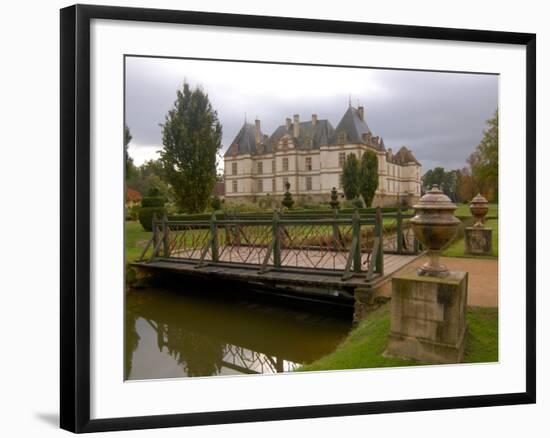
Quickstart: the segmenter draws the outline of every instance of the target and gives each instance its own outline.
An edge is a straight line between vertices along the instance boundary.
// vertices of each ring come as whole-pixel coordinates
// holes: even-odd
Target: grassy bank
[[[136,221],[127,221],[125,224],[125,243],[126,263],[137,260],[141,254],[152,234],[152,232],[144,231],[140,223]]]
[[[485,225],[493,230],[492,234],[493,256],[482,256],[464,255],[464,249],[465,245],[463,237],[459,239],[452,243],[449,247],[444,250],[442,255],[448,257],[488,258],[498,258],[498,233],[499,235],[498,219],[492,219],[485,221]]]
[[[296,370],[301,371],[341,370],[348,369],[419,365],[424,365],[417,361],[387,358],[382,355],[387,343],[388,336],[390,329],[390,318],[389,305],[385,305],[371,314],[355,328],[334,352]],[[469,333],[466,346],[465,361],[469,363],[478,362],[494,362],[498,360],[498,309],[494,308],[468,307],[467,318],[469,326]]]

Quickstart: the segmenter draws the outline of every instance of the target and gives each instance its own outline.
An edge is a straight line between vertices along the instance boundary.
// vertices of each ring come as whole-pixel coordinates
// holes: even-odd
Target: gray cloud
[[[354,106],[359,101],[365,108],[365,118],[373,134],[382,136],[387,147],[397,148],[404,144],[412,149],[425,170],[439,165],[448,168],[463,168],[466,159],[480,141],[486,120],[490,118],[498,106],[498,75],[390,70],[295,66],[266,64],[144,58],[127,58],[126,73],[126,121],[133,136],[130,153],[138,163],[155,156],[154,151],[161,148],[161,130],[160,126],[176,98],[176,90],[186,79],[192,86],[201,85],[208,94],[222,122],[224,151],[243,124],[245,114],[250,122],[257,116],[261,119],[264,133],[269,134],[288,117],[297,113],[305,121],[315,112],[322,119],[327,118],[335,127],[347,107],[350,95]]]

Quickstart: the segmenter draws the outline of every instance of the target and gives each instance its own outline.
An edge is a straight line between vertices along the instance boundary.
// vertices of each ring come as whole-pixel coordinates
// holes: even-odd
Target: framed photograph
[[[61,427],[75,433],[535,403],[535,34],[165,10],[77,5],[61,9]]]

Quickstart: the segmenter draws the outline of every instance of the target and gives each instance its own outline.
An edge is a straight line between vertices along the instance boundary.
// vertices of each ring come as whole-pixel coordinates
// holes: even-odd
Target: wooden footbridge
[[[301,212],[283,214],[276,212],[271,216],[255,214],[227,216],[220,220],[214,215],[208,220],[153,220],[153,236],[147,244],[139,260],[133,266],[156,274],[175,273],[187,276],[243,282],[254,285],[306,293],[310,292],[352,298],[355,288],[376,288],[389,279],[391,275],[416,259],[421,251],[408,222],[411,216],[398,211],[385,213],[379,208],[372,214],[326,212],[313,215]]]

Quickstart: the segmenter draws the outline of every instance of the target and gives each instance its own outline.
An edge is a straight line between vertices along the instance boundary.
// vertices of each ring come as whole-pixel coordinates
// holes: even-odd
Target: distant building
[[[290,183],[292,196],[310,201],[329,201],[331,188],[335,187],[343,194],[341,176],[346,155],[355,154],[359,160],[366,149],[377,153],[379,185],[375,196],[374,205],[391,205],[400,202],[411,204],[420,196],[421,184],[420,171],[421,165],[410,150],[403,146],[395,155],[390,148],[386,149],[382,137],[373,136],[365,120],[363,107],[354,108],[350,105],[335,129],[328,120],[319,120],[314,113],[309,121],[301,122],[298,114],[288,119],[269,136],[262,133],[260,120],[256,120],[254,124],[244,123],[224,155],[225,173],[225,202],[256,202],[260,197],[268,195],[282,199],[286,182]]]

